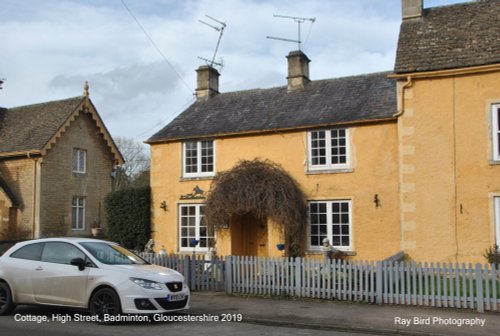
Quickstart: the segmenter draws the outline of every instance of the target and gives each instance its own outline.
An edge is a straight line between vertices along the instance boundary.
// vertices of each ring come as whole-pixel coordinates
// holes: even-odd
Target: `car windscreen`
[[[108,244],[103,242],[83,242],[79,244],[84,247],[90,254],[100,262],[104,264],[113,265],[123,265],[140,264],[138,265],[148,264],[148,262],[144,260],[130,251],[124,248],[117,245]]]

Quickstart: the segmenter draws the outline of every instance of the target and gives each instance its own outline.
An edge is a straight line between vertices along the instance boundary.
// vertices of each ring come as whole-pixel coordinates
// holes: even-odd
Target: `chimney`
[[[423,8],[423,0],[402,0],[402,16],[403,20],[408,19],[420,17],[422,16]]]
[[[196,71],[197,73],[197,83],[196,94],[197,100],[205,100],[211,98],[219,93],[219,85],[218,80],[220,75],[216,69],[207,65],[200,66]]]
[[[309,64],[310,60],[302,51],[298,50],[289,53],[287,57],[288,61],[288,75],[287,79],[288,83],[288,92],[304,88],[310,80],[309,77]]]

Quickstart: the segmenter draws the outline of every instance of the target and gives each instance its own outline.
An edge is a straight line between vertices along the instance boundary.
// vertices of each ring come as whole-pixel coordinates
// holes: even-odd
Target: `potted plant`
[[[100,223],[96,220],[94,220],[94,221],[91,228],[91,232],[93,237],[100,237],[102,233],[102,228],[100,227]]]

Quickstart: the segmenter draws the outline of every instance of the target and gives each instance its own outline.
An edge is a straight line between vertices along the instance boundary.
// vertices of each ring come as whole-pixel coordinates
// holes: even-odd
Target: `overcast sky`
[[[314,23],[306,20],[301,26],[302,49],[311,60],[310,71],[312,80],[391,70],[394,65],[397,37],[401,20],[401,0],[304,0],[300,1],[280,0],[203,0],[197,1],[159,0],[0,0],[0,78],[6,80],[0,93],[0,107],[12,107],[72,97],[82,95],[84,82],[89,81],[91,98],[112,135],[129,137],[144,141],[164,126],[193,102],[196,83],[195,69],[206,63],[197,56],[212,59],[219,34],[215,29],[198,22],[202,20],[216,27],[221,25],[204,16],[208,15],[227,24],[215,61],[223,60],[219,87],[221,92],[286,85],[286,54],[298,48],[295,43],[266,39],[266,35],[297,40],[297,23],[293,20],[273,17],[274,14],[317,19]],[[464,1],[456,0],[425,0],[425,8]]]

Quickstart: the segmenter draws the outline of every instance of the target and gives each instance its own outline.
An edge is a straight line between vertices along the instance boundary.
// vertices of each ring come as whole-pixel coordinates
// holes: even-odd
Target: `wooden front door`
[[[247,256],[268,256],[268,249],[267,220],[260,219],[250,214],[234,216],[232,220],[230,229],[231,231],[231,249],[232,255]]]

